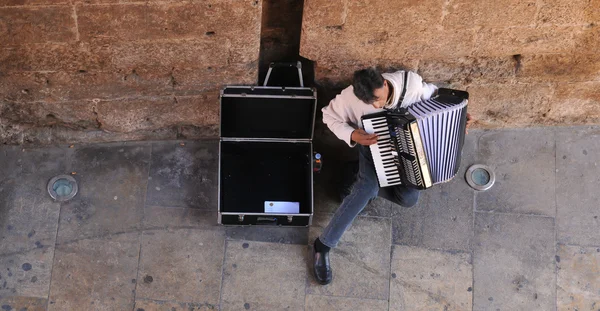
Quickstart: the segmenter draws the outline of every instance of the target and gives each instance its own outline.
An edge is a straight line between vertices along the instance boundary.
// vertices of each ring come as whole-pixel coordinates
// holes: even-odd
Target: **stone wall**
[[[218,104],[218,90],[225,84],[255,84],[257,79],[262,3],[258,0],[215,0],[199,1],[151,0],[0,0],[0,141],[5,143],[121,140],[211,136],[217,135],[219,109]]]
[[[547,125],[586,124],[600,123],[600,1],[594,0],[561,1],[557,0],[513,0],[501,1],[469,0],[305,0],[300,55],[315,61],[316,80],[324,84],[348,84],[354,70],[364,66],[377,66],[386,70],[404,68],[417,71],[427,80],[442,86],[468,90],[471,94],[470,109],[480,128]]]

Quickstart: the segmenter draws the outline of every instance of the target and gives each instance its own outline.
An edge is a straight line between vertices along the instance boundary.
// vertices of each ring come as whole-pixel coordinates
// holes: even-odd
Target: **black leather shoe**
[[[332,282],[332,270],[330,264],[329,256],[329,252],[317,252],[313,247],[314,258],[313,265],[313,273],[317,282],[322,285],[326,285]]]

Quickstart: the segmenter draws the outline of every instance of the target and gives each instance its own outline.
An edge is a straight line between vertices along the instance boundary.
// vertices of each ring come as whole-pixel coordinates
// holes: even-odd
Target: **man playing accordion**
[[[344,232],[351,224],[356,217],[379,192],[379,185],[371,153],[369,146],[377,143],[377,135],[368,133],[362,128],[361,117],[382,111],[408,107],[412,104],[429,99],[436,94],[438,89],[435,85],[424,82],[418,74],[408,71],[400,71],[382,74],[374,68],[367,68],[355,72],[352,85],[346,88],[330,102],[328,106],[323,108],[323,121],[334,134],[341,140],[345,141],[349,146],[358,148],[359,159],[358,172],[353,183],[333,217],[322,233],[314,242],[314,264],[313,272],[317,281],[324,285],[330,283],[332,279],[332,271],[329,260],[329,251],[336,246]],[[419,190],[403,185],[391,186],[394,202],[405,207],[415,206],[419,198]],[[467,126],[470,122],[470,118],[467,114]]]

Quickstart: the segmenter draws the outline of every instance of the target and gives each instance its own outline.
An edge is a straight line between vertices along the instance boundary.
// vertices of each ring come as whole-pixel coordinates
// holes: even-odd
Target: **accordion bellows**
[[[378,143],[370,146],[380,187],[385,187],[403,184],[425,190],[433,185],[451,180],[456,174],[460,166],[460,160],[466,127],[467,99],[469,95],[463,92],[465,97],[441,95],[428,100],[418,102],[401,111],[386,111],[361,117],[366,132],[378,134]]]
[[[409,112],[416,118],[432,181],[433,184],[449,181],[457,172],[460,164],[459,160],[463,136],[465,131],[466,113],[467,100],[448,102],[439,101],[434,98],[429,100],[419,102],[408,107]]]

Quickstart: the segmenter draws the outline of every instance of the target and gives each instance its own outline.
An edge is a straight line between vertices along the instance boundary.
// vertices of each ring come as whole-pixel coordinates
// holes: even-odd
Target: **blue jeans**
[[[357,178],[352,186],[349,194],[343,200],[340,206],[336,211],[332,219],[324,230],[319,239],[323,244],[331,248],[336,247],[344,232],[351,224],[356,217],[365,207],[371,199],[377,197],[379,190],[379,186],[371,154],[369,147],[358,145],[359,157],[359,169]],[[393,187],[394,199],[393,201],[400,205],[407,207],[414,206],[417,202],[419,197],[420,191],[416,189],[400,185]]]

